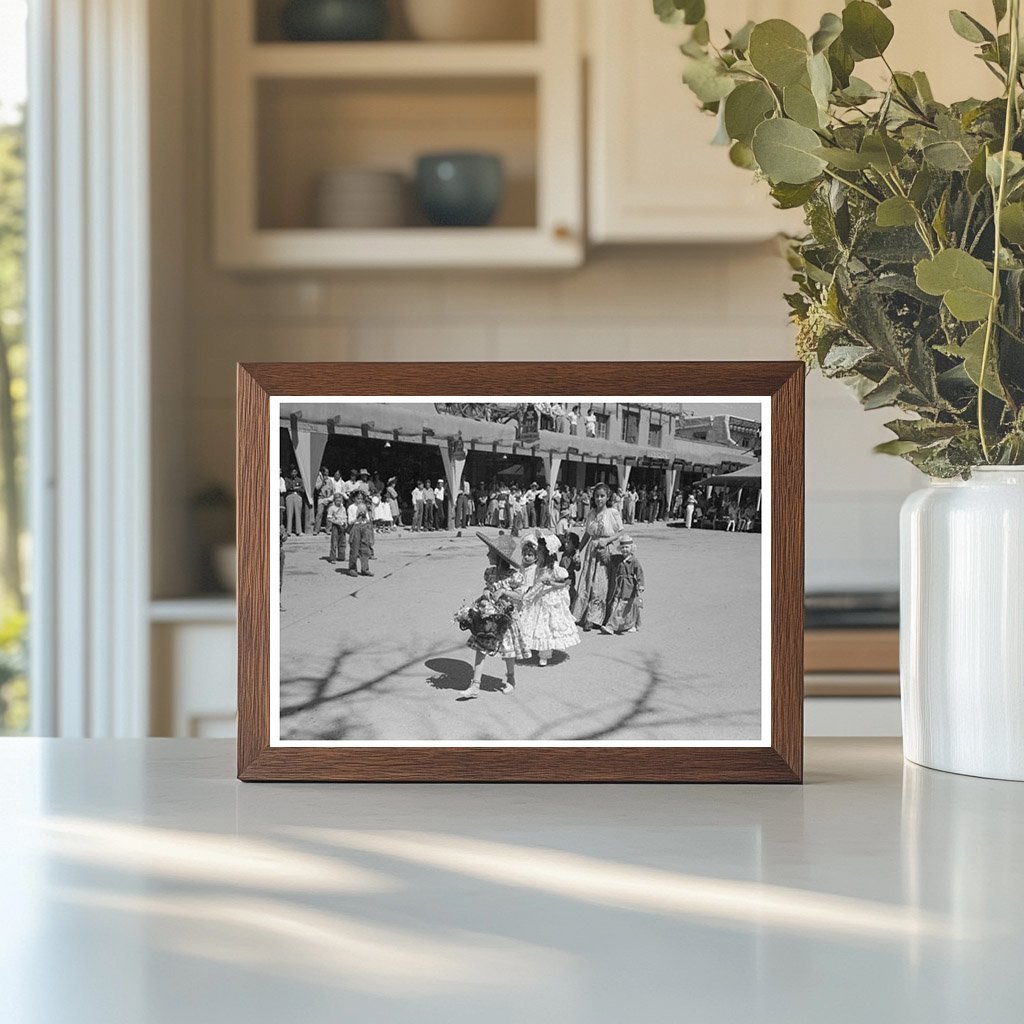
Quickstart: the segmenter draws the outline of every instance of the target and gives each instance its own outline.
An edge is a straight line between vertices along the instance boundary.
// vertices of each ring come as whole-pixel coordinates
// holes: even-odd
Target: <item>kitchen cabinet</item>
[[[535,0],[534,38],[478,42],[422,42],[404,35],[373,42],[293,42],[281,38],[273,0],[219,0],[211,6],[213,111],[212,115],[214,252],[218,266],[229,269],[574,266],[583,260],[582,80],[579,6],[565,0]],[[470,150],[497,153],[505,164],[505,197],[493,226],[471,228],[430,226],[410,198],[403,226],[346,228],[320,226],[314,196],[324,175],[339,168],[399,172],[411,183],[417,156],[425,152]]]
[[[751,241],[803,228],[800,211],[776,211],[768,196],[766,184],[754,182],[750,173],[730,164],[726,148],[709,145],[717,127],[713,118],[701,113],[681,78],[684,61],[677,46],[688,37],[688,27],[663,25],[653,14],[648,0],[586,0],[588,43],[588,217],[592,243]],[[926,0],[901,0],[886,11],[897,29],[888,56],[894,67],[928,71],[936,97],[944,101],[995,94],[998,84],[973,56],[972,46],[953,33],[945,9]],[[707,0],[713,39],[751,19],[786,18],[809,34],[816,29],[822,12],[841,9],[843,4],[817,0]],[[993,21],[989,0],[969,0],[958,5],[986,23]],[[880,61],[858,64],[858,74],[877,83],[888,74]]]

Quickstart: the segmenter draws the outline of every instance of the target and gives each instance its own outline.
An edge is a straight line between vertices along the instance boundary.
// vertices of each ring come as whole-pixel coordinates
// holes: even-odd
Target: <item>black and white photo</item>
[[[276,745],[601,745],[764,746],[770,741],[770,432],[770,401],[754,397],[551,396],[470,398],[271,397],[271,568],[271,740]]]

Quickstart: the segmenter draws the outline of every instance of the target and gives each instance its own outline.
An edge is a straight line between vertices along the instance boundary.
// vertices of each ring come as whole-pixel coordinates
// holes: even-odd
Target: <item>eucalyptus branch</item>
[[[914,213],[917,222],[916,227],[918,233],[929,252],[933,257],[936,253],[936,245],[940,251],[943,247],[937,236],[933,239],[931,226],[927,222],[922,213],[914,202],[910,199],[899,178],[895,168],[890,176],[882,175],[883,179],[889,182],[898,195],[908,202]]]
[[[1006,196],[1006,186],[1009,157],[1013,135],[1012,129],[1016,116],[1016,94],[1019,70],[1019,26],[1020,0],[1009,0],[1010,72],[1007,77],[1006,106],[998,190],[995,196],[993,273],[988,316],[986,322],[978,386],[978,419],[979,437],[986,462],[992,462],[990,445],[984,421],[984,403],[986,376],[991,353],[993,334],[998,315],[1001,264],[1002,214]]]
[[[824,172],[827,176],[859,193],[871,201],[877,206],[880,202],[879,199],[857,184],[836,174],[826,167]]]

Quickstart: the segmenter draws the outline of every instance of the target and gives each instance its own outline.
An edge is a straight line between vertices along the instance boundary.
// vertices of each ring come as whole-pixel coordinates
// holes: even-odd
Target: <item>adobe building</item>
[[[757,462],[755,456],[735,443],[680,435],[680,426],[693,419],[677,405],[606,403],[581,404],[577,433],[570,433],[562,408],[545,404],[434,404],[401,402],[281,403],[281,471],[286,474],[296,466],[311,502],[316,475],[321,465],[331,472],[367,469],[384,480],[396,475],[403,512],[417,480],[446,481],[448,495],[457,494],[464,484],[490,486],[495,480],[528,485],[534,481],[584,488],[600,481],[623,487],[632,480],[638,487],[659,487],[669,496],[678,488],[694,485],[707,476],[726,473]],[[592,407],[597,423],[597,437],[584,435],[584,420]]]

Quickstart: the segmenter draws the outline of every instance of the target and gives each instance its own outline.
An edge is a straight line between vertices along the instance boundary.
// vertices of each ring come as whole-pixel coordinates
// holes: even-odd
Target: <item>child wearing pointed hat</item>
[[[485,590],[480,598],[456,612],[455,623],[472,634],[467,644],[475,651],[474,671],[469,687],[458,696],[458,701],[479,698],[482,664],[487,656],[496,656],[505,659],[506,681],[499,691],[508,694],[515,690],[515,660],[530,658],[530,651],[524,642],[519,620],[523,594],[527,587],[516,555],[516,541],[505,534],[492,539],[478,531],[477,536],[486,545],[488,562],[484,575]]]
[[[521,626],[526,646],[537,652],[539,664],[545,667],[555,651],[564,651],[580,642],[580,634],[570,610],[569,591],[569,572],[560,562],[561,542],[557,536],[543,536],[540,541],[542,554],[534,581],[524,597]]]

